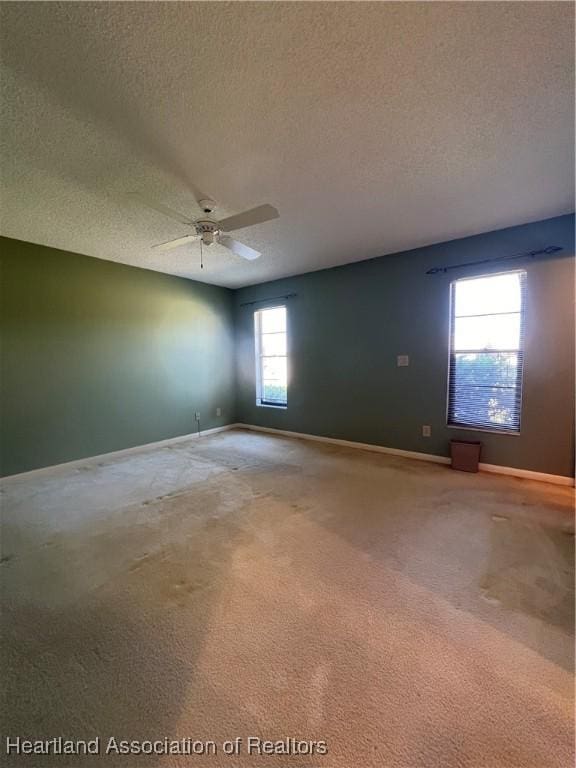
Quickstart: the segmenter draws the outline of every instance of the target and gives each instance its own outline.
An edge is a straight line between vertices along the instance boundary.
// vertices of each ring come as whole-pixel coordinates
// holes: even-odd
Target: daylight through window
[[[512,432],[520,431],[523,360],[524,316],[526,272],[517,271],[478,278],[456,280],[452,285],[448,410],[448,425]]]
[[[259,310],[255,312],[256,374],[256,396],[258,405],[282,407],[287,407],[287,344],[286,307],[282,306]]]

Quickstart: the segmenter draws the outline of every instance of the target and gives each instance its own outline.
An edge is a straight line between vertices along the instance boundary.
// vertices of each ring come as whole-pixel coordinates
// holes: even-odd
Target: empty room
[[[575,4],[565,2],[1,2],[0,7],[0,397],[1,463],[0,764],[15,768],[563,768],[574,764],[575,195],[574,190]]]

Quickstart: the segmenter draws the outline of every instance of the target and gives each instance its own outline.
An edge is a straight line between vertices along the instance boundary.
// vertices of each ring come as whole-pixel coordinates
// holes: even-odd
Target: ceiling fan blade
[[[160,244],[153,246],[153,248],[157,250],[164,251],[170,250],[196,240],[199,236],[195,234],[193,235],[189,235],[182,237]]]
[[[279,217],[279,212],[271,205],[265,204],[236,215],[226,218],[218,223],[219,229],[223,231],[231,231],[263,223],[275,219]]]
[[[238,256],[247,260],[253,260],[259,258],[261,254],[257,251],[244,244],[239,242],[228,236],[220,236],[218,240],[219,243],[230,250]]]

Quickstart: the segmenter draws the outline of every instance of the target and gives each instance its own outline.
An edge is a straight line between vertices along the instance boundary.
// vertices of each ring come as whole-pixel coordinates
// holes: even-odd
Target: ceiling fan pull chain
[[[201,260],[200,258],[201,265],[201,269],[203,269],[203,242],[204,241],[200,240],[200,252]]]

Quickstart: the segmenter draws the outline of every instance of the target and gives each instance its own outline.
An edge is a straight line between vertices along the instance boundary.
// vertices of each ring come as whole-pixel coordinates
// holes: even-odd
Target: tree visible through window
[[[287,407],[287,346],[286,307],[282,306],[259,310],[255,312],[256,374],[256,393],[258,405],[270,405],[280,407]]]
[[[523,359],[524,315],[526,272],[517,271],[484,277],[458,280],[452,283],[450,356],[448,407],[448,425],[513,432],[520,430]]]

